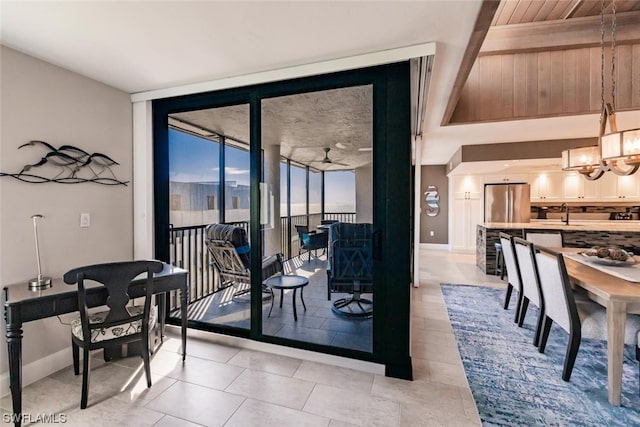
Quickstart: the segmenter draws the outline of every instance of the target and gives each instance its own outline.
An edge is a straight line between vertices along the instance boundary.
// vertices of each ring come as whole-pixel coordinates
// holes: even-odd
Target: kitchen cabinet
[[[536,174],[529,177],[531,196],[531,202],[541,202],[545,201],[554,202],[559,201],[562,197],[562,173],[549,173],[545,172]]]
[[[484,178],[484,184],[509,183],[527,183],[529,178],[527,174],[503,174],[501,175],[486,175]]]
[[[604,201],[633,201],[640,200],[640,175],[636,174],[627,176],[618,176],[611,172],[607,172],[598,180],[600,188],[600,199]]]
[[[452,177],[452,207],[449,219],[449,236],[451,236],[451,249],[455,251],[466,252],[475,252],[476,244],[476,229],[478,224],[483,222],[481,177],[468,175],[470,176],[456,176]]]
[[[598,181],[590,181],[588,180],[578,172],[566,172],[562,174],[562,201],[597,201],[600,196],[600,185]]]

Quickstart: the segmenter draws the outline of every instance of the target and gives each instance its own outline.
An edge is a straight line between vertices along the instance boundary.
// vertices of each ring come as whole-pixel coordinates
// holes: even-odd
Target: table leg
[[[10,387],[12,398],[12,404],[14,425],[18,427],[21,425],[22,417],[22,380],[21,376],[22,372],[22,342],[23,332],[21,328],[21,324],[8,324],[6,326],[6,338],[8,349],[9,375]]]
[[[607,319],[607,352],[608,374],[608,399],[610,403],[615,406],[620,406],[621,400],[621,390],[623,361],[625,328],[627,315],[626,310],[626,303],[619,301],[609,300],[606,309]]]
[[[167,293],[162,293],[157,295],[157,299],[159,312],[159,322],[160,342],[163,343],[165,327],[166,315],[166,303]]]
[[[270,316],[270,315],[272,311],[274,303],[274,301],[275,297],[273,292],[273,288],[270,288],[271,294],[271,300],[270,309],[268,315],[269,318]]]
[[[296,300],[296,294],[297,288],[294,288],[293,291],[293,297],[292,295],[293,303],[293,307],[294,321],[297,321],[297,317]]]
[[[301,299],[304,309],[305,313],[306,311],[306,307],[303,296],[304,288],[303,286],[301,289],[300,287],[301,291]]]
[[[280,289],[280,308],[282,308],[283,302],[283,289]]]
[[[189,292],[187,279],[185,278],[184,284],[180,291],[181,311],[181,327],[182,349],[182,359],[184,363],[186,356],[186,348],[187,328],[187,324],[188,316],[187,312],[188,306],[188,296]]]

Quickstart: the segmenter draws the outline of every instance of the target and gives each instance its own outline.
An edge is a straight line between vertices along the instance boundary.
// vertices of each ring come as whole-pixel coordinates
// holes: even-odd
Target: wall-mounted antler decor
[[[117,179],[110,167],[120,164],[103,153],[89,153],[82,149],[71,145],[63,145],[57,148],[44,141],[33,140],[18,147],[19,150],[25,147],[40,146],[49,151],[35,163],[25,165],[19,173],[8,173],[0,172],[0,176],[9,176],[24,182],[33,183],[41,183],[52,182],[66,184],[72,184],[90,182],[105,185],[127,185],[128,181],[122,181]],[[45,171],[53,171],[50,175],[57,172],[53,177],[49,177],[32,173],[35,168]]]

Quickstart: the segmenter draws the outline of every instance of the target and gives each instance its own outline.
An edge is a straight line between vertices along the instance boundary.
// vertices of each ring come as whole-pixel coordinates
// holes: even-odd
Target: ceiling
[[[429,42],[437,42],[437,54],[432,74],[423,133],[422,164],[445,164],[460,145],[593,136],[598,133],[598,117],[593,115],[441,127],[441,120],[477,16],[482,0],[438,1],[291,1],[287,2],[265,1],[163,1],[159,2],[98,0],[78,2],[56,1],[20,1],[0,0],[0,36],[2,44],[130,93],[139,92],[242,75]],[[500,7],[496,20],[514,20],[526,6],[522,19],[539,6],[537,1],[513,0]],[[640,112],[618,113],[618,126],[629,127],[639,121]],[[548,13],[564,8],[562,13],[581,0],[545,1],[539,12],[551,8],[547,3],[557,3]],[[586,6],[578,6],[573,14],[582,13]],[[338,150],[329,154],[338,158]]]

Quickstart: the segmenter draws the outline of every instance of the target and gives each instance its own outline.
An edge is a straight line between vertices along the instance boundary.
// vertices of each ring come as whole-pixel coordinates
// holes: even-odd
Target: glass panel
[[[373,281],[371,251],[372,193],[372,86],[362,86],[262,99],[262,147],[265,154],[265,171],[269,168],[269,152],[272,159],[285,158],[291,161],[289,190],[286,185],[286,168],[279,163],[279,183],[271,182],[273,188],[280,188],[281,215],[286,216],[286,191],[290,191],[291,218],[284,218],[279,238],[285,240],[290,235],[290,240],[279,243],[291,253],[285,263],[285,275],[266,279],[266,284],[274,291],[272,303],[263,305],[263,334],[304,342],[363,351],[372,353],[372,285]],[[359,261],[344,262],[350,255],[339,249],[332,251],[336,261],[331,261],[331,239],[328,226],[320,223],[324,219],[363,223],[351,240],[358,243],[348,249]],[[322,173],[330,186],[325,189],[326,205],[322,216]],[[341,273],[333,276],[329,293],[327,267],[333,262],[332,271]],[[350,303],[352,299],[358,300],[368,313],[361,312],[357,301]],[[356,205],[363,210],[356,215]],[[344,234],[353,232],[345,229]]]
[[[249,144],[249,105],[239,105],[178,113],[169,115],[170,219],[174,227],[171,231],[170,248],[171,263],[189,270],[189,321],[223,327],[248,329],[250,325],[250,276],[248,272],[250,252]],[[179,299],[173,294],[170,301],[170,316],[178,316]],[[224,148],[224,157],[219,156]]]
[[[175,227],[193,226],[218,222],[220,213],[218,205],[219,197],[219,142],[190,134],[177,129],[169,129],[169,161],[170,223]]]
[[[249,208],[250,204],[250,159],[248,149],[225,145],[225,223],[240,222],[248,222],[250,218],[250,212]]]

